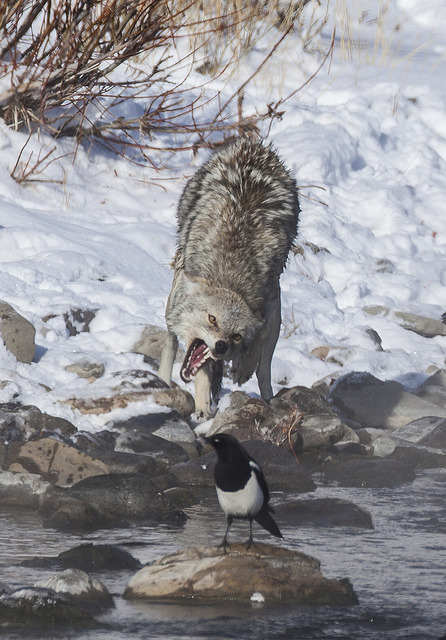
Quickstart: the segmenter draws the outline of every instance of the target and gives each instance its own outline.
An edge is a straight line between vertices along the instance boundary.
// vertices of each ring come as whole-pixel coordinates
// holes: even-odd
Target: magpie
[[[227,518],[227,527],[221,545],[225,553],[228,545],[227,538],[229,530],[234,518],[249,520],[250,528],[249,537],[246,544],[248,550],[253,543],[252,526],[253,519],[275,537],[283,537],[271,514],[274,510],[269,505],[269,490],[261,468],[233,436],[226,434],[217,434],[203,439],[214,448],[217,454],[217,461],[214,468],[214,477],[218,501]]]

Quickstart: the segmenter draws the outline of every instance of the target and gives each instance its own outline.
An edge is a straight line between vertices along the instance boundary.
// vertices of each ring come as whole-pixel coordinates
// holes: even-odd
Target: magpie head
[[[219,460],[223,462],[233,462],[250,460],[250,458],[246,451],[234,437],[228,434],[219,433],[208,437],[204,438],[205,442],[211,445],[216,451]]]

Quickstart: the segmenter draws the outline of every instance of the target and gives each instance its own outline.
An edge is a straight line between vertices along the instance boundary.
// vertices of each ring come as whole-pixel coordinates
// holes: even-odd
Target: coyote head
[[[208,360],[237,360],[249,350],[254,339],[264,324],[249,308],[245,301],[236,293],[230,290],[212,285],[203,280],[191,279],[183,274],[182,282],[175,287],[167,315],[167,319],[171,329],[186,343],[187,350],[180,374],[183,381],[188,382]]]

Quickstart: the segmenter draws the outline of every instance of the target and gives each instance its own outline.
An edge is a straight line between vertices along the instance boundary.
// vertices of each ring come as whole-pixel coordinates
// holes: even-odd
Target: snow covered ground
[[[377,29],[378,2],[351,3],[350,14],[362,45],[351,50],[342,43],[342,19],[331,62],[289,102],[283,120],[274,122],[269,137],[295,175],[300,188],[302,210],[298,243],[304,250],[292,256],[282,278],[283,328],[272,365],[275,391],[282,385],[308,385],[336,371],[367,371],[382,379],[396,379],[412,387],[422,382],[430,365],[445,368],[446,337],[425,338],[400,326],[391,312],[403,311],[441,320],[446,304],[446,2],[437,0],[425,6],[413,0],[389,1],[385,24]],[[92,385],[64,368],[84,360],[105,365],[105,374],[94,385],[105,394],[116,382],[114,372],[148,368],[140,355],[128,353],[147,323],[164,327],[164,310],[172,275],[169,264],[175,249],[175,207],[186,180],[208,154],[178,156],[173,167],[161,174],[98,150],[79,148],[73,161],[72,143],[43,137],[32,139],[24,152],[36,158],[56,146],[51,165],[38,177],[50,180],[20,186],[9,176],[27,136],[7,128],[0,120],[0,296],[36,326],[36,356],[32,365],[19,364],[0,341],[0,403],[15,399],[68,419],[81,429],[98,430],[111,420],[151,410],[149,400],[103,416],[84,416],[60,402],[68,397],[89,397]],[[287,95],[306,79],[297,59],[305,59],[306,71],[319,63],[315,56],[301,55],[298,44],[280,49],[275,60],[246,92],[245,108],[249,113],[271,88],[271,73],[280,75],[280,87],[272,90]],[[69,338],[62,315],[72,309],[92,309],[97,312],[88,332]],[[337,362],[319,359],[311,351],[320,346],[337,347],[328,352]],[[379,305],[391,310],[388,315],[371,315],[363,309]],[[324,30],[323,43],[328,47],[334,17]],[[381,351],[366,330],[374,329],[382,340]],[[244,385],[247,392],[257,394],[255,379]],[[223,90],[230,96],[238,81],[234,78]],[[254,51],[249,59],[254,66],[260,52]],[[378,30],[382,46],[375,47]],[[338,1],[338,14],[346,4]],[[234,386],[225,379],[226,391]],[[240,73],[250,73],[248,64]]]

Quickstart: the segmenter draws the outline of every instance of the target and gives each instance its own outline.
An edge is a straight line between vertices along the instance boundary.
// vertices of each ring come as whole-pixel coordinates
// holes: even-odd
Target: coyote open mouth
[[[185,383],[190,382],[192,378],[208,359],[214,359],[209,348],[203,340],[196,338],[191,344],[187,352],[180,371],[180,376]]]

